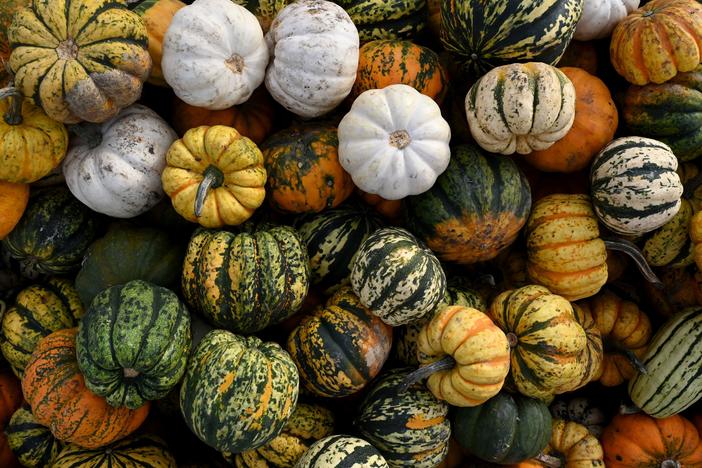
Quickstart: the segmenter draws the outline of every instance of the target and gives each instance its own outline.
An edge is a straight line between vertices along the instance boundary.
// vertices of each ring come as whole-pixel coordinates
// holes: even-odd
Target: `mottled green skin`
[[[36,278],[42,275],[62,275],[71,273],[79,268],[85,252],[97,234],[98,226],[93,212],[75,198],[65,186],[47,189],[31,198],[27,208],[18,224],[9,235],[1,241],[10,256],[18,261],[23,275],[29,278]]]
[[[204,442],[220,451],[237,453],[257,448],[269,442],[283,430],[297,403],[299,387],[299,377],[296,367],[287,352],[274,342],[264,342],[253,336],[243,337],[224,330],[213,330],[204,337],[189,360],[188,367],[181,387],[180,400],[181,411],[188,427]]]
[[[167,444],[160,438],[153,435],[145,434],[137,436],[126,438],[107,446],[95,449],[85,449],[73,444],[68,445],[61,451],[51,468],[113,468],[117,467],[132,468],[177,468],[176,460],[170,452]]]
[[[309,263],[306,250],[296,231],[292,227],[283,226],[270,228],[264,224],[257,227],[255,232],[234,234],[226,231],[202,230],[196,232],[190,240],[182,271],[182,292],[188,304],[218,326],[239,333],[254,333],[283,320],[299,310],[308,291],[310,278]]]
[[[406,392],[400,393],[397,388],[413,368],[399,368],[385,373],[368,394],[358,410],[354,425],[361,435],[380,451],[391,467],[410,466],[417,468],[433,468],[443,460],[448,452],[448,443],[451,432],[450,422],[447,418],[449,406],[444,402],[438,400],[421,382],[410,386]]]
[[[326,468],[337,467],[388,468],[388,464],[379,451],[365,440],[345,435],[333,435],[320,440],[311,446],[295,466],[295,468]]]
[[[139,280],[135,280],[122,285],[114,286],[105,290],[96,296],[80,324],[76,342],[78,363],[85,378],[86,387],[94,393],[105,398],[109,404],[116,407],[125,406],[131,409],[139,408],[148,400],[156,400],[164,397],[180,380],[184,373],[191,346],[190,313],[174,293],[167,289]]]
[[[360,41],[365,42],[380,39],[411,39],[426,27],[427,15],[426,0],[392,0],[388,1],[378,0],[336,0],[334,1],[345,9],[358,29]]]
[[[25,405],[18,409],[12,416],[4,431],[7,437],[7,443],[12,451],[23,466],[32,468],[50,466],[64,445],[59,440],[55,438],[49,429],[36,421],[29,407]]]

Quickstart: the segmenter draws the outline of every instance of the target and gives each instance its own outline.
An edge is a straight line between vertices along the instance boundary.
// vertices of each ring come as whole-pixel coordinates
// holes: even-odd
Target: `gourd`
[[[0,181],[0,211],[4,214],[0,222],[0,239],[6,237],[14,228],[19,221],[27,206],[29,199],[29,185],[25,184]]]
[[[572,421],[585,426],[592,435],[599,439],[601,436],[606,424],[607,418],[603,409],[598,406],[593,399],[584,397],[567,397],[564,399],[556,399],[550,406],[550,412],[554,419]]]
[[[389,468],[388,464],[379,451],[368,442],[360,438],[342,435],[332,435],[315,442],[304,454],[294,468],[325,468],[333,466],[342,466],[346,464],[350,466],[361,466],[365,468]]]
[[[639,6],[639,0],[585,0],[583,3],[583,12],[577,24],[573,39],[581,41],[589,41],[608,37],[618,23]]]
[[[691,265],[694,261],[694,254],[693,243],[689,234],[694,213],[694,209],[689,200],[683,197],[681,201],[680,209],[671,220],[656,230],[652,231],[641,239],[643,243],[642,252],[648,264],[655,267],[669,266],[675,268]]]
[[[592,313],[586,308],[579,307],[575,304],[571,304],[577,323],[582,327],[585,332],[587,340],[587,344],[577,359],[581,365],[581,372],[568,382],[557,389],[557,393],[564,393],[574,391],[597,379],[603,366],[604,352],[603,341],[602,336]]]
[[[95,468],[107,468],[115,466],[154,467],[177,468],[176,460],[170,452],[167,444],[159,437],[148,434],[142,434],[121,440],[110,445],[89,450],[84,449],[76,444],[70,444],[63,448],[51,466],[55,468],[68,468],[89,465]]]
[[[697,211],[690,220],[689,231],[689,236],[693,244],[693,255],[694,261],[699,271],[702,271],[702,211]]]
[[[358,29],[359,38],[361,42],[386,39],[390,40],[397,39],[412,39],[424,30],[426,23],[426,0],[418,0],[404,1],[400,3],[387,2],[379,0],[338,0],[334,1],[344,8]]]
[[[595,468],[599,467],[608,466],[603,461],[603,449],[600,443],[596,437],[589,433],[588,429],[584,426],[575,422],[554,419],[552,423],[552,428],[551,439],[543,454],[556,460],[561,459],[566,467],[572,466],[576,466],[584,468],[589,467]]]
[[[12,417],[5,427],[5,432],[9,446],[21,464],[26,467],[38,467],[51,466],[64,445],[54,437],[48,428],[38,423],[28,406],[24,405],[13,413]]]

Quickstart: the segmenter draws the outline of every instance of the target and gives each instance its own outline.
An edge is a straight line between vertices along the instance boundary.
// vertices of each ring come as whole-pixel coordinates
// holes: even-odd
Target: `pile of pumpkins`
[[[692,0],[193,0],[4,0],[0,6],[0,370],[0,467],[219,467],[258,468],[411,467],[702,467],[702,173],[696,159],[702,155],[702,4]]]

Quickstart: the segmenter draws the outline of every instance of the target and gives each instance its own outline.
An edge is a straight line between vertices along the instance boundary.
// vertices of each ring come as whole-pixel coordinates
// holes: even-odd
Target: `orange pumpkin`
[[[555,172],[575,172],[588,167],[593,158],[613,139],[618,123],[618,115],[616,107],[608,88],[600,79],[579,68],[567,67],[561,69],[574,85],[576,93],[575,118],[572,127],[564,137],[545,150],[532,152],[524,157],[531,164],[542,171]]]
[[[593,76],[597,73],[598,63],[598,58],[596,49],[592,41],[584,41],[572,40],[561,57],[557,65],[559,67],[576,67],[584,70]]]
[[[367,193],[357,188],[357,191],[364,203],[372,207],[377,212],[390,221],[399,222],[401,216],[402,200],[387,200],[377,195]]]
[[[13,183],[4,181],[0,181],[0,213],[3,213],[0,217],[0,239],[2,239],[12,231],[24,212],[28,202],[29,196],[29,184]]]
[[[9,421],[12,415],[20,406],[22,402],[22,391],[20,382],[10,370],[4,370],[0,372],[0,431],[4,428]]]
[[[149,413],[149,402],[137,410],[131,410],[125,407],[116,408],[109,405],[104,398],[98,397],[86,388],[83,375],[79,371],[76,354],[76,340],[77,328],[58,330],[47,336],[38,343],[26,368],[22,383],[22,389],[25,397],[39,423],[48,427],[56,438],[62,441],[75,443],[86,448],[97,448],[127,436],[139,427]]]

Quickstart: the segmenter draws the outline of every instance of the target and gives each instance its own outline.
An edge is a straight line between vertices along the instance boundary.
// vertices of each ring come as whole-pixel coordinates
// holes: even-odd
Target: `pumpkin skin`
[[[575,32],[573,36],[575,40],[584,41],[589,41],[597,39],[601,39],[609,36],[617,24],[633,11],[639,7],[639,0],[585,0],[583,4],[583,12],[577,24]]]
[[[581,365],[581,372],[564,385],[560,386],[556,392],[563,393],[571,392],[584,386],[599,376],[603,365],[604,354],[603,341],[601,333],[591,312],[586,308],[579,307],[575,304],[572,304],[575,317],[578,323],[584,329],[587,339],[587,344],[577,359]]]
[[[178,466],[175,459],[169,451],[168,445],[159,437],[147,434],[143,434],[124,439],[110,445],[90,450],[85,449],[75,444],[71,444],[62,449],[51,466],[57,468],[68,468],[88,465],[93,468],[109,468],[115,466],[133,467],[138,468],[142,467],[165,468],[174,468]]]
[[[617,24],[613,31],[609,49],[611,62],[617,72],[632,84],[645,85],[652,82],[659,84],[669,80],[678,73],[693,71],[699,64],[702,57],[700,46],[702,39],[702,5],[693,0],[652,0],[631,13]]]
[[[364,306],[347,286],[336,292],[323,307],[319,307],[292,331],[287,341],[287,349],[296,365],[300,375],[300,379],[305,388],[314,395],[325,397],[340,397],[352,394],[360,390],[370,381],[377,376],[388,357],[392,346],[392,328],[384,323]]]
[[[544,451],[545,454],[557,457],[564,461],[565,467],[591,468],[601,468],[607,466],[603,461],[604,456],[602,446],[596,437],[589,433],[588,429],[582,425],[571,421],[553,420],[551,439],[548,445]]]
[[[693,244],[693,257],[696,265],[699,271],[702,271],[702,211],[699,211],[694,214],[690,222],[689,229],[689,236]]]
[[[64,445],[54,437],[48,428],[38,423],[28,406],[24,405],[13,414],[4,431],[7,437],[8,444],[22,466],[29,467],[38,467],[51,466],[56,457]]]
[[[192,355],[180,391],[180,407],[188,427],[204,442],[220,451],[241,452],[257,448],[269,442],[283,430],[297,403],[299,380],[295,365],[288,354],[275,342],[263,342],[254,336],[244,337],[222,330],[213,330],[204,336]]]
[[[37,346],[26,368],[22,383],[23,394],[39,423],[50,428],[51,432],[58,440],[74,443],[86,448],[97,448],[127,436],[139,427],[146,417],[150,406],[148,402],[139,409],[117,408],[112,407],[102,398],[95,395],[85,387],[83,375],[79,371],[76,356],[76,341],[77,328],[58,330],[42,339]]]
[[[0,211],[4,214],[0,222],[0,239],[5,238],[14,228],[19,221],[26,208],[29,200],[29,185],[25,184],[0,181]]]
[[[401,223],[402,209],[402,200],[387,200],[377,195],[364,192],[358,188],[356,191],[364,203],[372,207],[372,208],[386,219],[396,224]]]
[[[375,0],[336,0],[334,1],[345,9],[358,29],[359,38],[361,42],[388,39],[411,39],[424,30],[426,23],[426,0],[411,0],[387,2]]]
[[[388,464],[379,451],[365,440],[354,437],[341,435],[332,435],[316,442],[309,448],[295,466],[295,468],[323,468],[339,466],[360,466],[366,468],[389,468]]]
[[[91,122],[102,122],[116,115],[119,110],[135,102],[140,96],[143,82],[148,78],[152,63],[147,49],[148,41],[146,28],[140,17],[126,8],[127,2],[123,0],[81,0],[75,3],[71,0],[56,1],[48,4],[40,0],[33,0],[31,7],[19,10],[8,30],[8,38],[13,49],[9,63],[15,77],[15,83],[24,95],[43,108],[49,117],[60,122],[75,123],[84,120]]]
[[[691,265],[694,261],[694,249],[689,234],[694,212],[693,206],[686,198],[682,198],[680,209],[671,220],[642,239],[643,243],[642,252],[647,263],[652,266],[670,266],[676,268]]]
[[[272,23],[279,11],[283,9],[287,5],[293,1],[291,0],[231,0],[236,3],[243,6],[255,15],[261,27],[264,34],[268,31]]]
[[[409,229],[443,260],[464,264],[476,263],[494,258],[504,249],[513,243],[526,221],[531,205],[531,194],[527,180],[512,160],[504,157],[487,156],[473,145],[462,145],[452,148],[448,169],[438,177],[433,187],[424,193],[404,200],[403,218]],[[466,185],[472,187],[470,194],[465,190]]]
[[[559,399],[554,401],[550,407],[550,411],[554,419],[559,419],[569,421],[573,421],[586,427],[590,433],[599,439],[601,437],[607,418],[604,411],[595,404],[594,400],[583,397],[576,397],[568,399]]]

